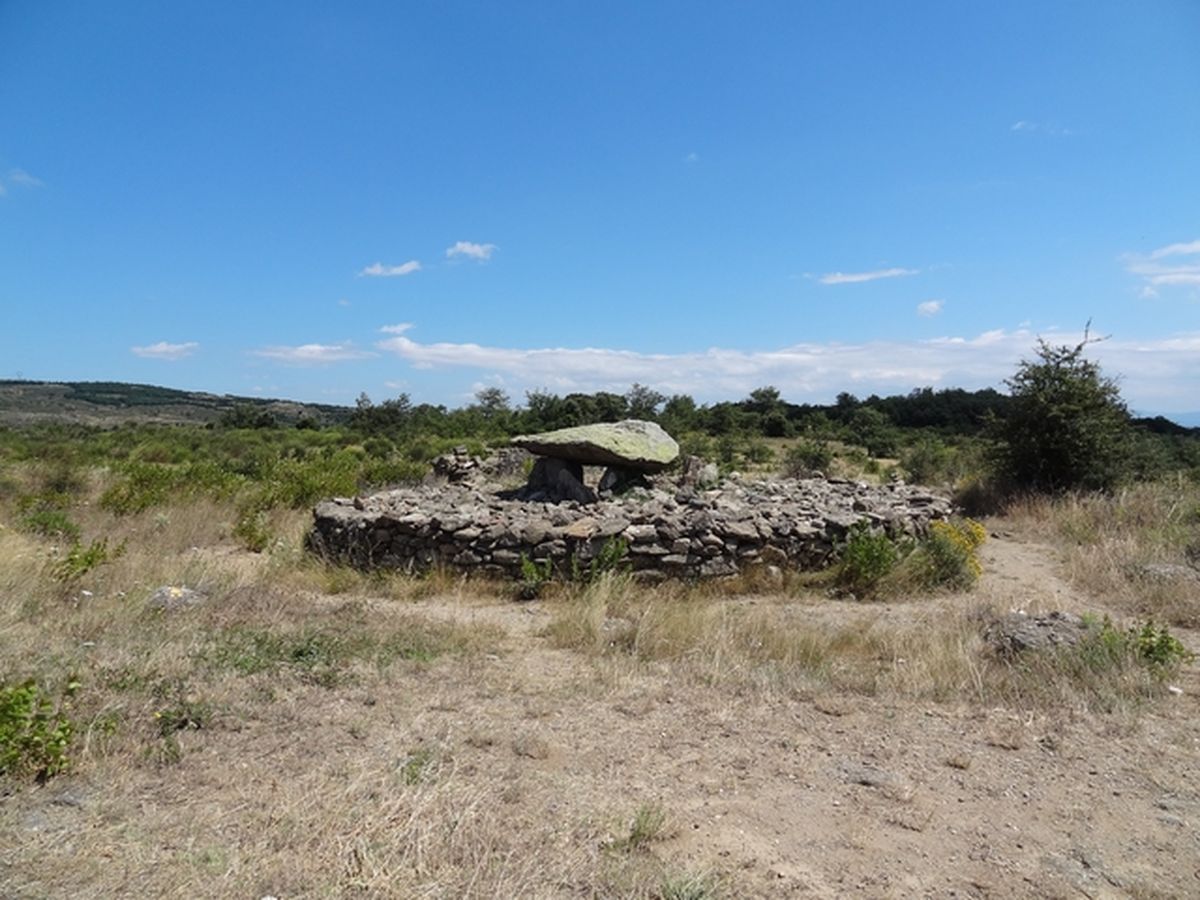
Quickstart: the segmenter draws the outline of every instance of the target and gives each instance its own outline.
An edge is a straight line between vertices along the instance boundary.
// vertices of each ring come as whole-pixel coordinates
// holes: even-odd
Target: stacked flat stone
[[[874,486],[842,480],[806,479],[774,481],[730,481],[713,490],[649,488],[594,502],[534,502],[505,498],[479,487],[453,485],[404,488],[361,498],[340,498],[318,504],[308,542],[310,549],[328,558],[361,567],[419,571],[437,566],[501,577],[520,577],[522,557],[550,561],[563,572],[593,559],[610,539],[621,539],[628,545],[627,561],[634,573],[644,580],[730,576],[762,563],[810,571],[830,564],[848,529],[860,521],[895,535],[924,533],[930,521],[951,515],[951,501],[921,488],[898,484]]]

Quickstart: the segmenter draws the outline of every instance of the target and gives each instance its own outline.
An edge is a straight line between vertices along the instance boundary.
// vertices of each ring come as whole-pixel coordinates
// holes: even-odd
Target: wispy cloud
[[[832,272],[822,275],[817,279],[821,284],[830,285],[868,282],[882,279],[916,275],[921,270],[895,267],[885,269],[855,273]]]
[[[44,182],[22,169],[18,168],[14,168],[9,171],[8,176],[8,181],[12,184],[28,188],[36,188],[44,186]]]
[[[804,343],[767,351],[746,351],[717,348],[682,354],[650,354],[607,348],[507,348],[468,343],[420,343],[403,334],[380,341],[377,345],[418,369],[471,369],[503,378],[513,391],[542,388],[560,391],[624,390],[635,381],[663,391],[689,393],[701,399],[738,398],[767,383],[778,387],[790,400],[827,399],[844,390],[860,393],[907,391],[916,386],[995,387],[1012,374],[1019,359],[1031,357],[1038,335],[1024,328],[1013,331],[998,329],[970,337],[947,337],[918,341],[876,341],[854,344]],[[1183,409],[1200,393],[1200,332],[1151,342],[1107,341],[1090,348],[1109,374],[1125,376],[1121,386],[1129,402],[1158,410]],[[1040,335],[1052,343],[1078,343],[1080,333],[1047,332]]]
[[[398,324],[382,326],[379,330],[382,333],[397,335],[403,334],[410,330],[414,327],[413,323],[398,323]]]
[[[1032,133],[1036,132],[1055,137],[1071,136],[1074,132],[1070,129],[1054,123],[1039,122],[1028,120],[1019,120],[1010,127],[1010,131],[1017,132]]]
[[[0,175],[0,196],[5,196],[8,192],[8,186],[14,186],[26,189],[33,189],[43,187],[45,183],[21,168],[12,168],[4,175]]]
[[[938,315],[943,309],[944,305],[944,301],[940,299],[934,299],[922,302],[917,305],[917,312],[919,316],[926,317],[930,317]]]
[[[683,163],[692,164],[699,162],[700,158],[699,154],[693,151],[688,153],[683,159]]]
[[[477,243],[466,241],[459,241],[445,250],[445,256],[449,259],[470,259],[482,262],[488,261],[498,248],[495,244],[487,243]]]
[[[134,355],[144,358],[172,361],[180,360],[193,354],[199,347],[198,342],[169,343],[171,342],[160,341],[156,343],[144,346],[136,346],[129,348]]]
[[[252,352],[256,356],[291,365],[319,365],[370,358],[376,356],[374,352],[357,348],[348,341],[335,344],[325,344],[313,343],[295,346],[270,346]]]
[[[399,265],[387,265],[377,262],[364,268],[359,272],[359,276],[374,277],[389,277],[404,276],[421,270],[421,263],[416,260],[411,260]]]
[[[1144,298],[1153,298],[1159,296],[1159,289],[1166,287],[1200,287],[1200,240],[1170,244],[1146,254],[1125,254],[1122,258],[1127,270],[1142,280],[1140,295]]]

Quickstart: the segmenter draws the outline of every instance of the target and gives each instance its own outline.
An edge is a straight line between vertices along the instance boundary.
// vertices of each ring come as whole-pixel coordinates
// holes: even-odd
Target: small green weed
[[[186,682],[177,679],[160,682],[153,689],[154,695],[161,701],[153,716],[158,744],[150,751],[160,764],[176,764],[182,757],[182,749],[178,736],[179,732],[203,730],[211,724],[213,713],[211,705],[201,700],[191,692]]]
[[[0,683],[0,774],[32,775],[40,782],[66,769],[70,761],[66,755],[75,729],[63,711],[81,684],[71,677],[62,690],[55,704],[32,679],[13,685]]]
[[[107,538],[92,541],[86,548],[79,542],[74,543],[65,556],[52,565],[50,571],[51,577],[63,584],[73,583],[99,566],[120,557],[125,552],[125,542],[110,550]]]
[[[423,783],[432,779],[437,767],[437,756],[433,749],[421,747],[411,751],[401,762],[399,768],[399,777],[404,784],[411,786]]]
[[[540,596],[544,587],[552,578],[552,564],[550,558],[540,561],[532,560],[522,553],[520,562],[522,578],[518,588],[518,597],[523,600],[534,600]]]
[[[627,540],[619,536],[611,536],[605,540],[598,552],[592,557],[586,568],[580,565],[578,557],[571,557],[571,577],[573,581],[584,583],[594,583],[609,573],[624,573],[629,567],[627,560],[629,545]]]

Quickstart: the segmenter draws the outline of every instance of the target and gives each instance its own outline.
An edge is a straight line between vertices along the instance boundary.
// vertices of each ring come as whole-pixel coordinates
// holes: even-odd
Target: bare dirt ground
[[[180,733],[181,759],[169,767],[100,758],[73,774],[0,800],[0,895],[8,897],[624,896],[718,897],[1200,897],[1200,675],[1191,663],[1172,682],[1182,690],[1134,710],[990,707],[969,696],[934,701],[823,686],[756,689],[752,683],[708,683],[670,662],[630,663],[556,647],[546,632],[558,600],[527,602],[457,593],[401,603],[405,615],[497,628],[498,642],[490,652],[444,658],[334,690],[256,675],[261,706],[243,699],[213,727]],[[1102,603],[1072,591],[1049,547],[1001,531],[981,551],[985,574],[975,593],[1003,609],[1105,611]],[[963,595],[869,605],[765,593],[721,602],[772,608],[782,616],[872,627],[937,621],[968,601]],[[398,601],[370,596],[353,602],[355,612],[386,617]],[[1200,650],[1200,635],[1175,629],[1192,650]],[[341,605],[345,598],[313,596],[311,604]],[[638,811],[653,821],[639,832]]]

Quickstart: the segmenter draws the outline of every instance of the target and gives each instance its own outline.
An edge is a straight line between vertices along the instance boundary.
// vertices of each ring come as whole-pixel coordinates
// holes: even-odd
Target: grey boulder
[[[666,469],[679,455],[679,445],[656,423],[632,419],[614,423],[605,423],[573,427],[538,434],[517,436],[512,439],[512,444],[539,455],[574,461],[585,465],[612,466],[646,472],[654,472]]]

